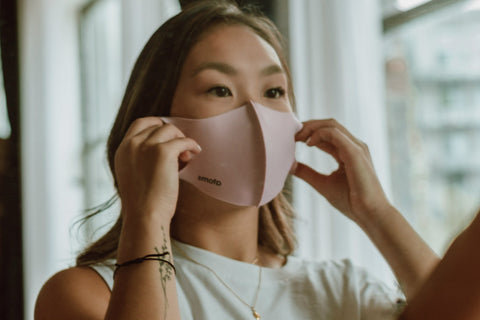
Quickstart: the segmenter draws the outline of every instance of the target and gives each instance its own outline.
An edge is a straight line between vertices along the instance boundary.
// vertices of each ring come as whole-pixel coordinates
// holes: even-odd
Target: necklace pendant
[[[259,314],[258,314],[254,308],[255,307],[251,307],[252,313],[254,317],[256,320],[260,320],[261,318]]]

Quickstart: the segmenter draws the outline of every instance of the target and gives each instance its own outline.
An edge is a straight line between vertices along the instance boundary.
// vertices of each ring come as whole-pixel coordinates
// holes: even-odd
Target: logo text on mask
[[[221,186],[222,184],[222,182],[220,180],[214,179],[209,178],[201,176],[198,176],[198,180],[204,182],[206,182],[213,185]]]

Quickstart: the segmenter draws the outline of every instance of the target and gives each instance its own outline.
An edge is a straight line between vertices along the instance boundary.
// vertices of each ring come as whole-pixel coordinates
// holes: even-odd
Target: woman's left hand
[[[389,202],[378,180],[367,145],[356,138],[335,120],[312,120],[304,123],[304,127],[296,134],[296,140],[305,142],[310,146],[315,146],[333,156],[339,164],[339,168],[335,171],[328,175],[324,175],[303,164],[299,163],[294,174],[309,183],[334,206],[359,225],[366,233],[388,262],[395,274],[408,299],[414,296],[427,278],[438,262],[438,258],[413,229],[403,217]]]
[[[322,174],[302,163],[298,163],[294,174],[308,183],[327,199],[333,206],[362,227],[372,218],[383,212],[387,212],[391,205],[386,196],[376,175],[368,147],[366,144],[356,138],[333,118],[326,120],[314,120],[303,122],[304,126],[296,135],[295,140],[304,142],[309,146],[314,146],[326,152],[336,159],[339,165],[337,170],[328,175]]]

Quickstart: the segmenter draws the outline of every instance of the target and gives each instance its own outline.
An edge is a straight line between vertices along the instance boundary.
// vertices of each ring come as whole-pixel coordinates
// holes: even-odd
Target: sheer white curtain
[[[105,152],[107,138],[121,101],[134,64],[145,44],[158,27],[169,18],[180,11],[180,6],[178,0],[142,0],[140,6],[138,0],[108,0],[111,7],[105,7],[90,16],[88,39],[84,43],[84,80],[86,89],[83,93],[84,99],[84,114],[87,114],[84,121],[84,150],[89,150],[84,153],[85,182],[84,191],[86,198],[85,204],[89,208],[93,208],[108,200],[115,192]],[[119,208],[118,200],[110,209],[87,222],[85,237],[88,242],[93,241],[109,229],[115,221]],[[112,10],[119,8],[120,15],[113,14],[114,23],[108,26],[109,21],[107,15],[112,15]],[[99,44],[97,40],[93,40],[103,32],[103,42]]]
[[[74,258],[79,246],[70,232],[70,228],[84,208],[81,157],[82,152],[81,119],[81,75],[78,36],[79,32],[78,17],[87,0],[23,0],[19,2],[20,40],[21,46],[22,155],[24,276],[25,300],[25,319],[33,319],[33,310],[36,297],[43,283],[56,271],[74,264]],[[124,47],[123,64],[124,84],[136,57],[147,38],[168,17],[180,9],[176,0],[119,0],[122,6],[122,42]]]
[[[298,105],[298,115],[301,120],[317,118],[335,118],[354,134],[369,145],[377,172],[388,195],[389,185],[389,170],[387,154],[387,136],[384,106],[383,62],[381,53],[382,43],[380,1],[374,0],[296,0],[289,2],[291,64]],[[306,183],[295,179],[294,186],[294,201],[299,217],[297,228],[299,239],[298,255],[316,259],[350,258],[358,265],[365,267],[385,281],[391,281],[391,273],[385,261],[361,230],[329,205],[327,201],[313,191]],[[319,151],[299,146],[298,160],[306,162],[323,173],[328,173],[337,167],[333,159]]]
[[[1,60],[0,62],[0,139],[8,139],[10,136],[11,130],[9,121],[8,116],[4,86],[2,67]],[[0,53],[1,55],[1,50]]]
[[[25,319],[33,319],[33,308],[37,293],[47,277],[60,268],[69,264],[71,245],[69,238],[69,224],[82,206],[82,196],[80,182],[80,105],[78,53],[76,16],[80,3],[76,1],[66,0],[47,0],[29,1],[19,1],[21,85],[22,193],[24,276]]]
[[[127,81],[134,63],[144,45],[156,29],[165,21],[180,11],[179,0],[119,0],[122,2],[123,18],[122,30],[123,40],[123,46],[122,50],[123,58],[124,83]]]

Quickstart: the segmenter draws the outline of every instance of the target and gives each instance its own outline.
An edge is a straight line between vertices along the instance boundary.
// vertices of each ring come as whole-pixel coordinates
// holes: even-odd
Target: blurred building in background
[[[458,3],[433,11],[386,32],[384,44],[387,97],[386,107],[388,119],[392,188],[395,201],[418,231],[440,255],[445,251],[451,240],[470,220],[480,205],[479,193],[480,189],[480,6],[478,1],[457,1]]]

